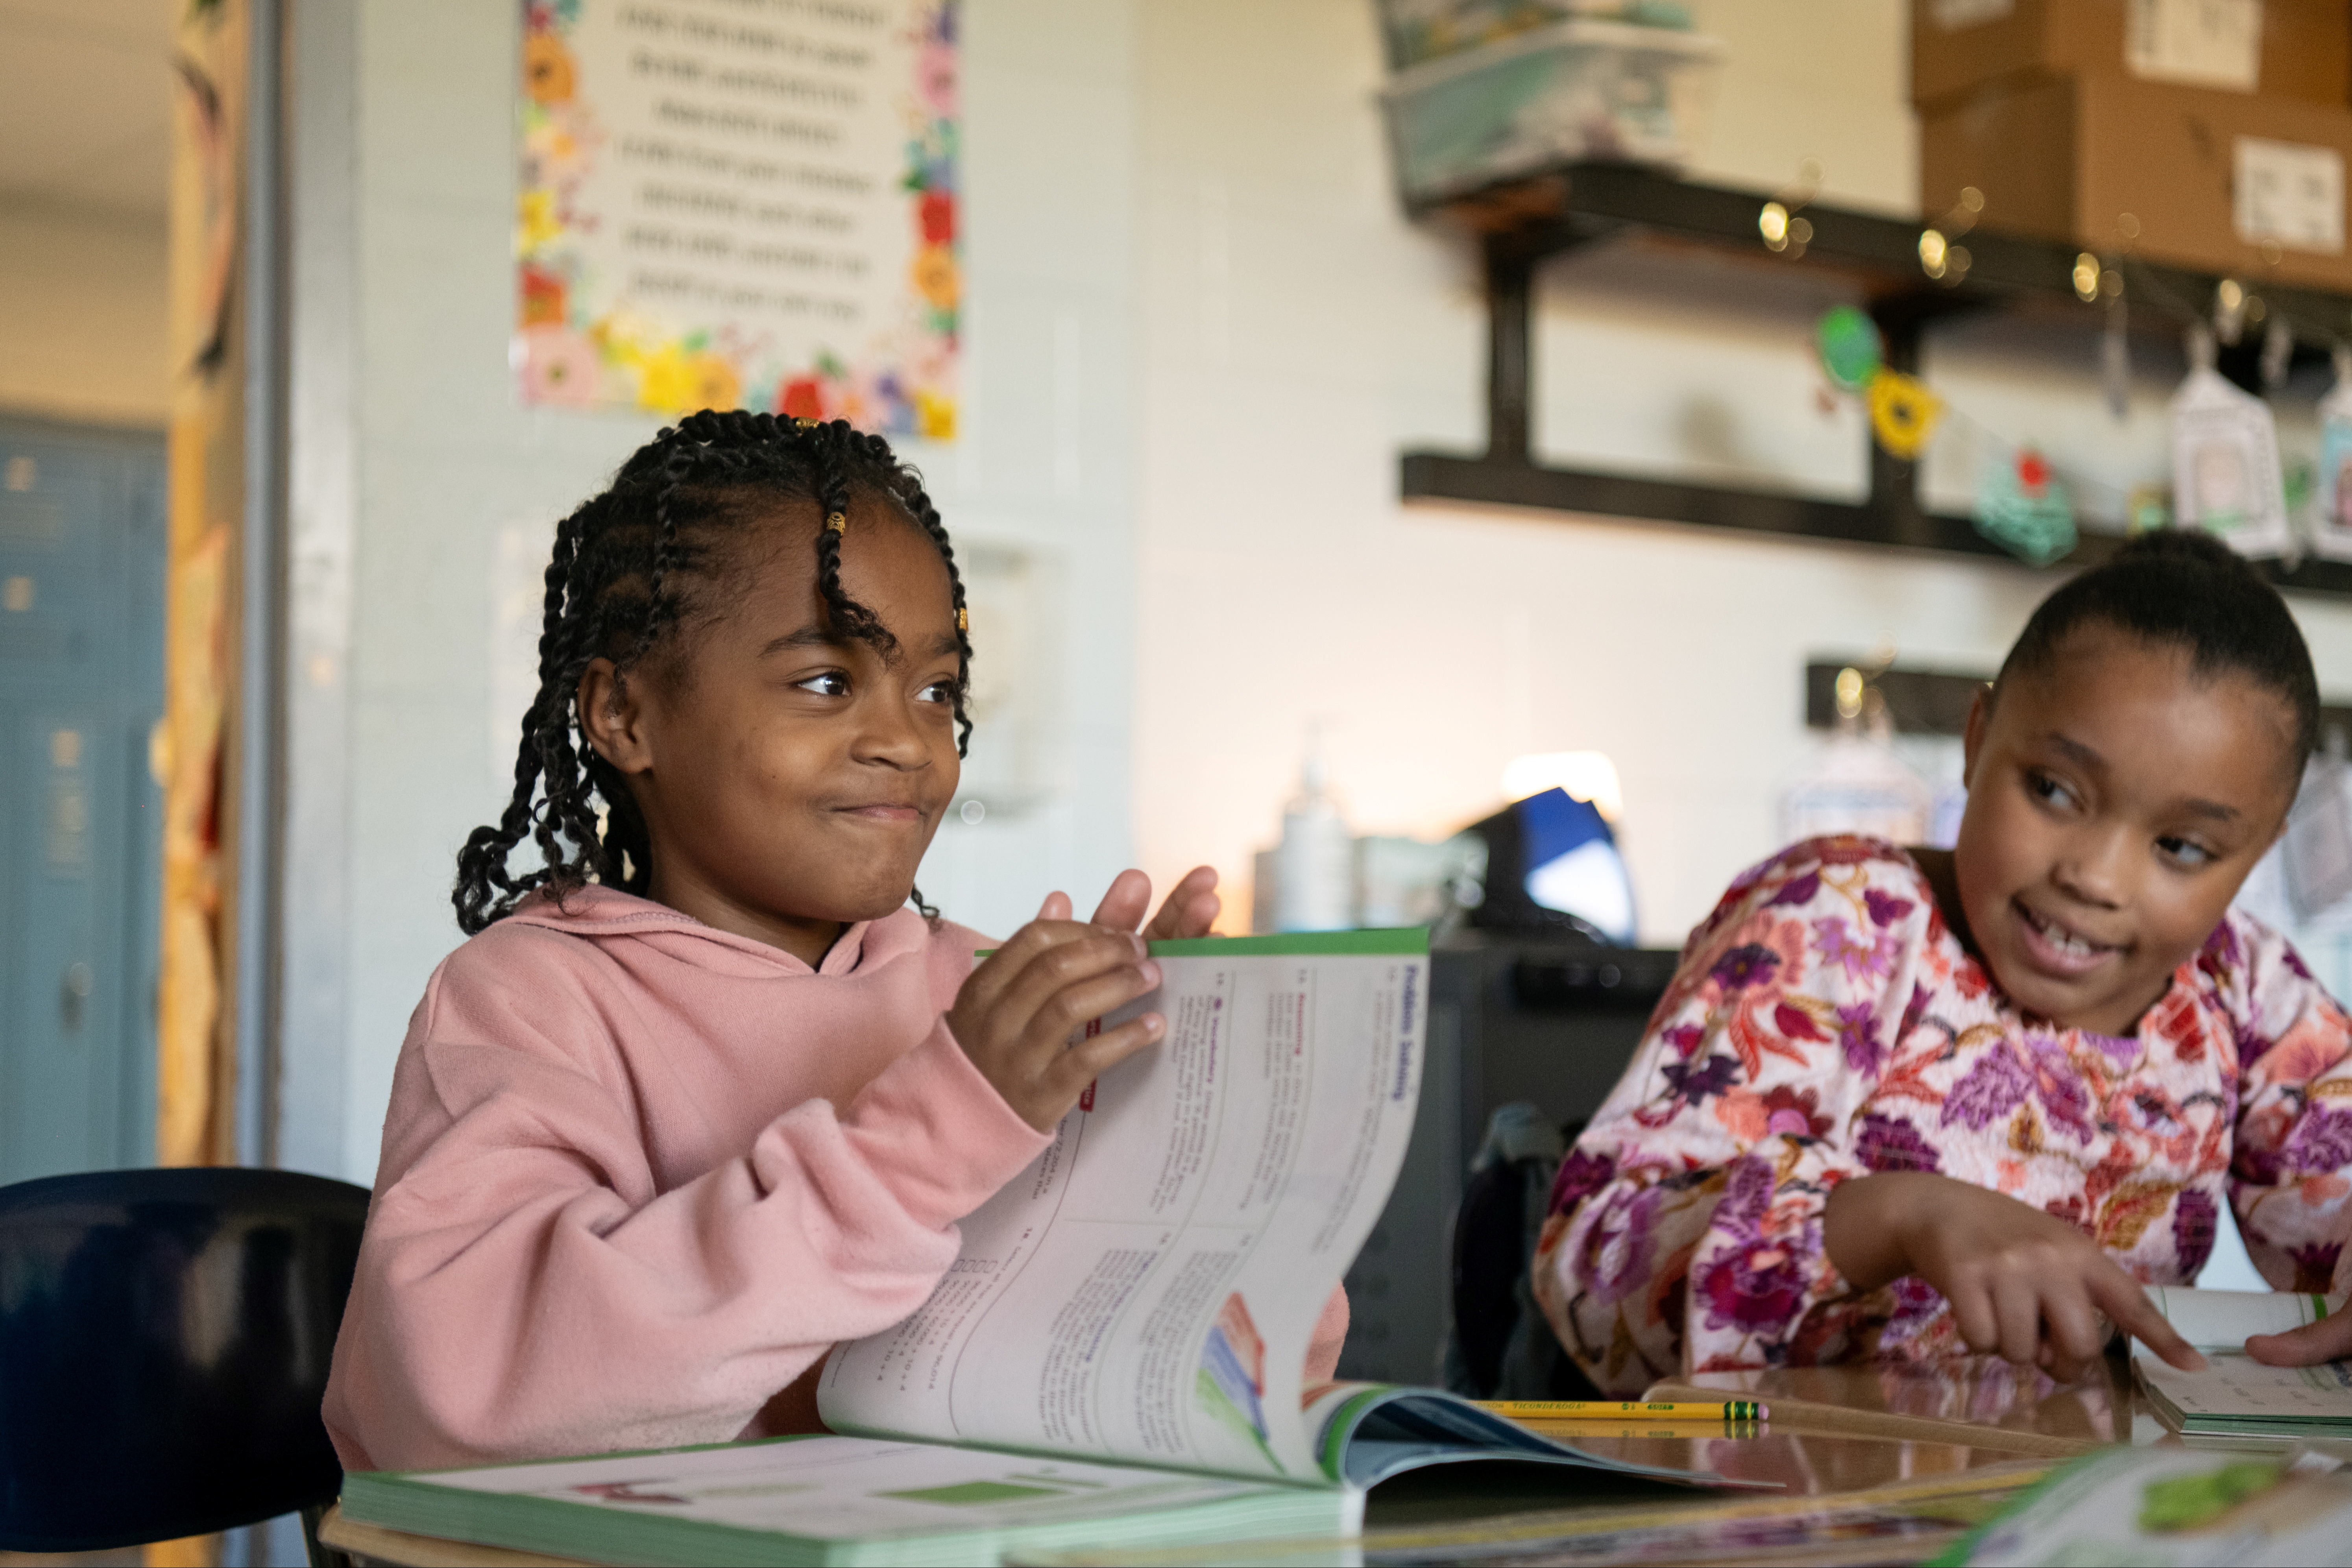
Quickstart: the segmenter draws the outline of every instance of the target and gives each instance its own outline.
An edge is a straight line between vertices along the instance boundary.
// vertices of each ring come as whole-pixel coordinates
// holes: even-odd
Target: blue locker
[[[0,1184],[78,1170],[152,1163],[162,793],[151,772],[150,736],[163,712],[166,542],[164,457],[161,438],[0,419]]]

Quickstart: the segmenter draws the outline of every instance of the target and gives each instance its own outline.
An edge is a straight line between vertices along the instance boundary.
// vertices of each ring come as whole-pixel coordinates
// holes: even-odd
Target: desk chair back
[[[341,1477],[320,1415],[331,1356],[354,1268],[370,1194],[352,1184],[291,1172],[225,1168],[119,1170],[47,1178],[0,1188],[0,1552],[89,1552],[238,1527],[332,1500]]]

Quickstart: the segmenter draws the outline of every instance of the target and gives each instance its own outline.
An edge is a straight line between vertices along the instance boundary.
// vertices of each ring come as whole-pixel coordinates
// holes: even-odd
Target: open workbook
[[[2176,1331],[2205,1355],[2209,1364],[2204,1373],[2181,1372],[2139,1348],[2132,1358],[2138,1380],[2167,1425],[2187,1435],[2299,1437],[2330,1435],[2352,1436],[2352,1363],[2335,1362],[2302,1368],[2273,1367],[2254,1361],[2244,1353],[2244,1341],[2252,1335],[2285,1332],[2329,1313],[2326,1297],[2305,1293],[2234,1291],[2156,1287],[2147,1293]]]
[[[656,1563],[887,1563],[991,1561],[1007,1550],[1352,1532],[1367,1486],[1420,1464],[1508,1458],[1704,1483],[1719,1477],[1632,1466],[1580,1453],[1435,1391],[1354,1384],[1301,1386],[1312,1328],[1384,1205],[1406,1151],[1419,1091],[1429,980],[1426,932],[1411,930],[1154,942],[1162,987],[1104,1023],[1150,1008],[1169,1020],[1163,1044],[1134,1056],[1095,1083],[1034,1163],[962,1224],[961,1254],[925,1306],[895,1328],[835,1350],[819,1384],[820,1413],[836,1436],[421,1474],[352,1474],[342,1495],[347,1517],[394,1528],[607,1561]]]

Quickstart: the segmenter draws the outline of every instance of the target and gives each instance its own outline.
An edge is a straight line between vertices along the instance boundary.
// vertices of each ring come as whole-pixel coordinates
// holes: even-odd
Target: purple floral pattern
[[[1602,1388],[1631,1394],[1663,1375],[1853,1357],[1906,1361],[1951,1352],[1958,1343],[1943,1298],[1916,1279],[1861,1293],[1844,1282],[1822,1249],[1822,1209],[1837,1183],[1882,1172],[1932,1172],[1989,1187],[2079,1224],[2144,1282],[2190,1280],[2211,1255],[2224,1197],[2232,1203],[2257,1265],[2280,1287],[2331,1289],[2352,1232],[2352,1024],[2274,932],[2233,911],[2126,1040],[2062,1028],[2021,1015],[1950,931],[1917,865],[1889,845],[1849,837],[1803,843],[1743,874],[1698,930],[1633,1061],[1561,1169],[1533,1269],[1538,1296],[1564,1344]]]

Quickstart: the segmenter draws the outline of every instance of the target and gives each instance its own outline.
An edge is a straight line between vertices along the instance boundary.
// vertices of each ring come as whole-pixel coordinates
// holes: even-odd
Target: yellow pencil
[[[1769,1420],[1769,1408],[1760,1402],[1737,1400],[1721,1402],[1476,1401],[1481,1409],[1513,1420],[1623,1420],[1630,1417],[1644,1420],[1727,1422]]]

